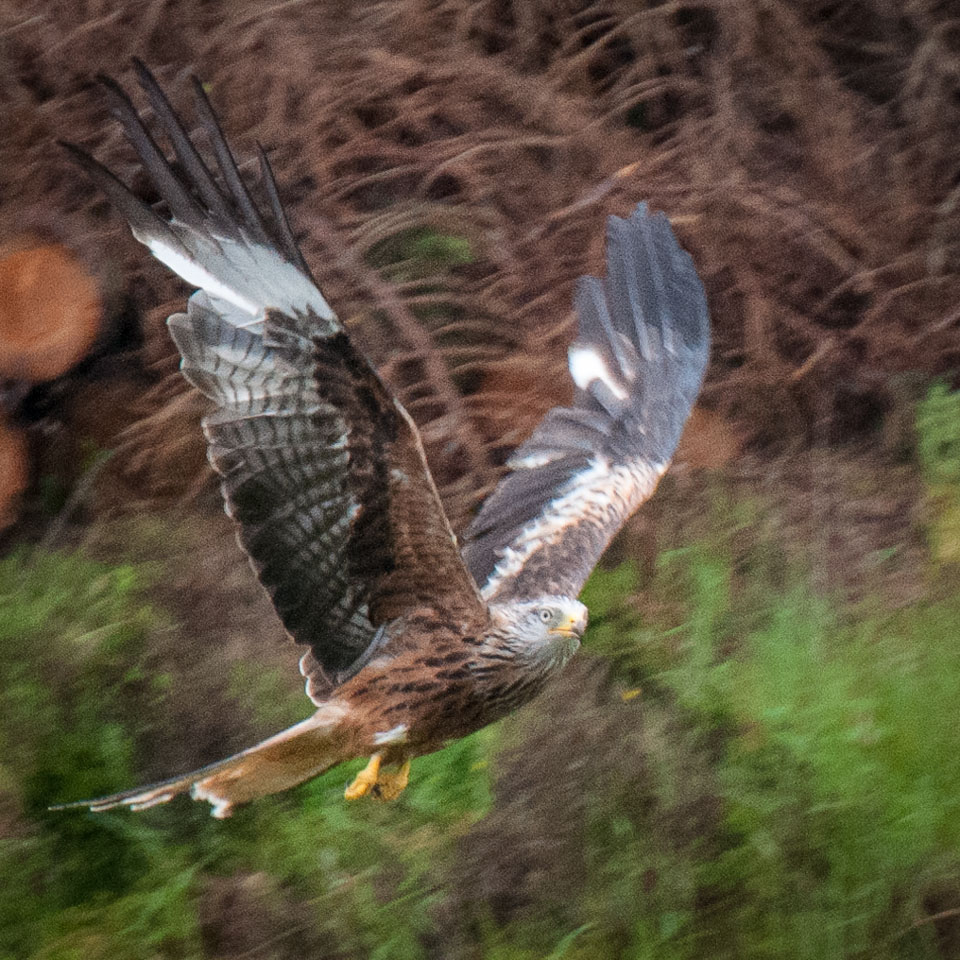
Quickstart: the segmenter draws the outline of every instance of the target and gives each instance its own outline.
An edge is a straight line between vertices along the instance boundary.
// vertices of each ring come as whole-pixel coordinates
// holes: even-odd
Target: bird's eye
[[[552,616],[550,611],[546,609],[539,610],[539,615],[542,622],[546,623],[550,622]]]

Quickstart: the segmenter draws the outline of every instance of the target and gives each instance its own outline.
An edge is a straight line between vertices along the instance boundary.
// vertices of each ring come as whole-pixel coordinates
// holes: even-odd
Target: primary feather
[[[200,83],[193,84],[197,113],[218,161],[216,178],[193,145],[158,84],[142,63],[135,62],[137,76],[176,155],[177,171],[167,161],[126,94],[111,79],[101,78],[117,119],[171,213],[170,219],[158,215],[90,155],[71,145],[64,145],[127,219],[135,236],[161,261],[199,289],[189,299],[186,313],[170,316],[168,328],[182,355],[181,372],[216,405],[203,422],[211,462],[220,475],[227,512],[239,525],[238,538],[291,636],[311,648],[301,662],[311,696],[317,703],[354,672],[371,645],[383,640],[383,623],[426,599],[442,607],[481,609],[473,581],[463,565],[432,480],[414,423],[352,343],[309,274],[278,200],[268,162],[261,153],[261,168],[273,206],[268,218],[253,201]]]
[[[642,203],[628,219],[609,218],[606,279],[583,277],[577,287],[578,334],[569,351],[569,367],[576,389],[573,407],[554,407],[507,463],[509,471],[482,507],[465,538],[464,555],[485,599],[525,598],[548,592],[576,596],[613,535],[653,490],[669,464],[701,383],[709,354],[709,320],[704,290],[689,255],[681,249],[664,214],[651,215]]]

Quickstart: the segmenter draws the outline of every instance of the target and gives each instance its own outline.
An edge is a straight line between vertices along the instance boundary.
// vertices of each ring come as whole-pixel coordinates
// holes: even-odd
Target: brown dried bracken
[[[466,520],[471,490],[490,488],[509,445],[487,431],[509,421],[509,409],[492,417],[482,375],[526,348],[533,381],[558,363],[562,336],[539,350],[538,334],[549,326],[569,336],[569,294],[575,276],[602,262],[595,222],[642,196],[665,210],[696,259],[710,297],[715,348],[704,400],[765,452],[868,435],[895,401],[890,380],[901,371],[954,375],[960,356],[960,232],[956,14],[953,4],[786,0],[638,2],[634,0],[453,0],[341,5],[236,3],[148,0],[109,14],[94,0],[20,0],[0,11],[5,56],[0,68],[5,134],[0,139],[0,197],[9,216],[57,210],[74,241],[97,255],[109,250],[125,283],[151,305],[172,300],[175,287],[118,243],[97,196],[66,177],[48,142],[67,126],[105,158],[121,164],[120,137],[104,126],[102,109],[86,93],[89,76],[135,52],[161,67],[172,91],[183,92],[188,69],[200,69],[235,131],[269,147],[307,259],[378,367],[393,353],[388,381],[424,430],[425,445],[450,517]],[[209,474],[184,470],[175,455],[185,442],[182,421],[160,417],[149,431],[130,431],[113,462],[120,468],[132,459],[159,501],[195,489]],[[468,238],[473,261],[429,270],[419,289],[394,285],[381,260],[365,255],[380,242],[401,239],[411,225]],[[169,342],[158,310],[146,332],[150,361],[170,361]],[[431,362],[431,395],[411,404],[409,368]],[[479,363],[457,343],[480,328],[487,349]],[[150,398],[157,409],[178,389],[172,380]],[[434,377],[438,365],[450,371],[447,385]],[[435,303],[418,307],[427,285]]]

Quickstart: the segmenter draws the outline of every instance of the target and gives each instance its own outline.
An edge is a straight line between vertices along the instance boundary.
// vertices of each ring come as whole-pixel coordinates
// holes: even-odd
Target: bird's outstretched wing
[[[258,162],[270,212],[266,216],[250,195],[202,86],[194,80],[197,117],[214,152],[217,174],[205,162],[150,72],[137,60],[134,66],[158,126],[173,148],[175,163],[168,161],[121,87],[102,77],[114,113],[168,209],[169,217],[159,215],[95,160],[74,145],[63,144],[128,221],[135,236],[162,262],[199,289],[189,298],[187,312],[169,317],[169,329],[181,353],[183,374],[215,403],[215,410],[203,420],[211,462],[220,475],[227,512],[239,525],[238,538],[291,636],[311,647],[300,662],[310,696],[317,701],[356,670],[381,642],[389,622],[424,605],[468,622],[484,610],[442,509],[413,421],[352,343],[312,279],[284,214],[270,166],[261,148]]]
[[[507,463],[509,470],[483,506],[465,536],[464,557],[486,600],[561,595],[576,597],[611,538],[654,489],[667,468],[702,381],[709,353],[709,321],[704,289],[689,255],[680,247],[664,214],[651,215],[642,203],[627,220],[612,216],[608,222],[606,279],[583,277],[577,289],[578,335],[569,352],[569,368],[577,389],[573,406],[553,408]]]

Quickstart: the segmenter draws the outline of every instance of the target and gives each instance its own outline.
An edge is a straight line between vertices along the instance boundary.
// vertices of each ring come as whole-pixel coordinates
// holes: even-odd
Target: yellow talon
[[[391,801],[396,799],[409,784],[410,762],[406,761],[395,773],[381,773],[374,789],[374,795],[384,801]]]
[[[345,791],[345,799],[352,800],[365,796],[377,785],[381,761],[381,754],[373,754],[367,765],[355,778]]]

